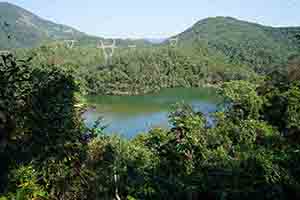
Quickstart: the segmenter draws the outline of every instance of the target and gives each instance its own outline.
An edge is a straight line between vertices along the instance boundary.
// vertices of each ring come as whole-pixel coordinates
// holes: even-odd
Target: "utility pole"
[[[176,38],[171,38],[169,39],[169,43],[171,47],[177,47],[178,43],[178,37],[174,37]]]
[[[105,60],[105,63],[106,65],[111,64],[112,56],[113,58],[114,51],[117,47],[116,44],[116,40],[113,39],[112,42],[112,44],[105,44],[103,40],[100,40],[100,45],[97,46],[97,48],[101,48],[102,49]]]
[[[72,49],[77,41],[78,40],[64,40],[65,43],[67,47],[68,48]]]

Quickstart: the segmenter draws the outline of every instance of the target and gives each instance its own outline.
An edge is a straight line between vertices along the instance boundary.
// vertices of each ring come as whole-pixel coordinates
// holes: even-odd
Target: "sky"
[[[300,0],[183,0],[105,0],[5,0],[22,7],[34,13],[43,18],[62,24],[71,26],[89,34],[103,37],[116,38],[166,38],[178,34],[191,26],[200,20],[208,17],[223,16],[229,16],[248,21],[273,26],[300,26]]]

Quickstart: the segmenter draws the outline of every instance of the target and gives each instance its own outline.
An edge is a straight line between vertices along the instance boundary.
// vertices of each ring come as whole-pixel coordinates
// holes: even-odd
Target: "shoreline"
[[[194,88],[211,88],[218,89],[220,88],[222,84],[210,84],[208,83],[201,86],[195,87],[166,87],[158,89],[146,91],[147,92],[142,92],[134,91],[136,92],[124,91],[113,91],[108,93],[102,94],[87,94],[90,96],[104,95],[107,96],[141,96],[151,94],[156,94],[160,92],[161,90],[166,89],[187,88],[185,89]]]

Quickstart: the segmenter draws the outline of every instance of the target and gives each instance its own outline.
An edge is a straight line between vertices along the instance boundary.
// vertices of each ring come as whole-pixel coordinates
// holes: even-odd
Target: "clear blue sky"
[[[230,16],[267,25],[278,26],[300,26],[300,0],[183,0],[106,0],[5,0],[29,10],[42,17],[56,22],[72,26],[84,32],[94,35],[107,37],[138,38],[148,37],[149,38],[164,38],[181,32],[199,20],[207,17],[220,16]]]

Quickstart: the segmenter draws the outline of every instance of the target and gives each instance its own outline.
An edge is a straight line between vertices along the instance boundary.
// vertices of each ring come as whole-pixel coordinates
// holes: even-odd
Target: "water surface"
[[[209,88],[175,88],[171,89],[165,89],[155,94],[142,95],[138,96],[93,96],[87,97],[88,101],[96,107],[89,110],[83,115],[85,122],[90,128],[99,117],[104,117],[104,123],[108,125],[105,132],[110,133],[122,134],[124,137],[131,138],[140,133],[149,131],[151,128],[158,127],[167,128],[171,125],[168,122],[168,114],[172,106],[176,103],[183,102],[192,106],[194,110],[203,112],[207,117],[210,120],[209,114],[217,110],[217,106],[221,99],[217,95],[215,89]]]

